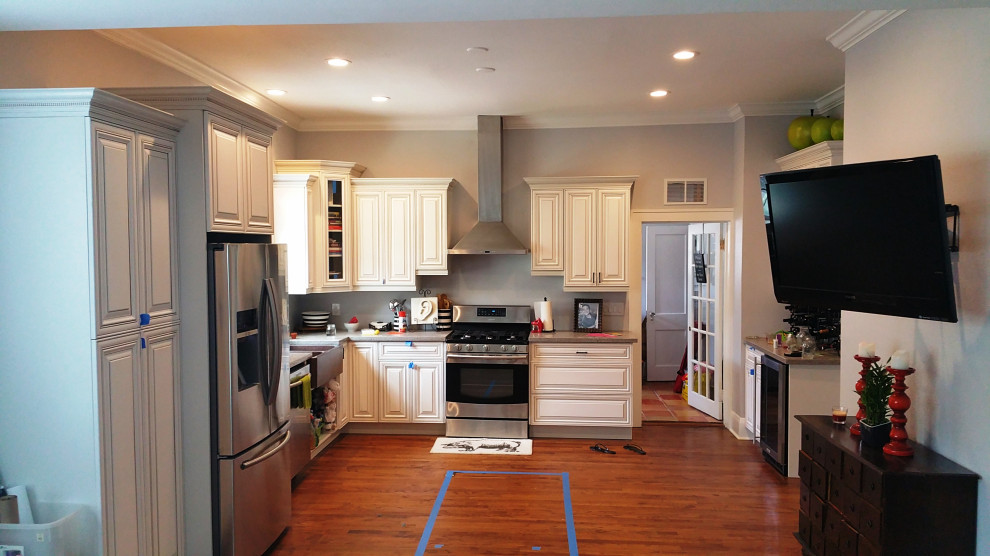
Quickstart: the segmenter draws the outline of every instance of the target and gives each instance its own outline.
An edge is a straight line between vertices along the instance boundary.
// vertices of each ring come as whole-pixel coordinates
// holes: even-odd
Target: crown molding
[[[835,108],[844,104],[844,84],[824,95],[815,101],[815,107],[816,113],[825,113]]]
[[[873,10],[871,11],[861,11],[848,22],[826,38],[833,46],[844,52],[892,20],[904,13],[907,10]]]
[[[95,33],[119,45],[128,48],[224,92],[237,99],[283,120],[290,126],[297,129],[302,120],[299,116],[236,80],[189,56],[157,40],[138,30],[130,29],[113,29],[111,30],[96,30]]]

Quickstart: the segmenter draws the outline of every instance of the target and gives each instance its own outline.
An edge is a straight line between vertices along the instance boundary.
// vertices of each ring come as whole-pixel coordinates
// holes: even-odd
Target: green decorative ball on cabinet
[[[835,120],[827,117],[822,117],[820,118],[816,118],[811,127],[811,141],[815,144],[832,139],[831,128]]]
[[[788,141],[794,149],[799,150],[812,145],[811,130],[812,126],[816,119],[814,116],[803,116],[794,119],[790,124],[787,131]]]

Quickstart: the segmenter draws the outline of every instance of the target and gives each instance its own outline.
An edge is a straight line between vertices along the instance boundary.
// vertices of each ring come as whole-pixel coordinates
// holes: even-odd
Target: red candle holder
[[[871,357],[863,357],[857,354],[853,357],[862,364],[862,368],[860,373],[860,378],[855,385],[855,390],[858,395],[861,394],[865,384],[864,378],[865,374],[873,363],[877,362],[880,358],[875,356]],[[860,422],[865,416],[865,411],[862,401],[858,399],[858,410],[856,414],[857,422],[850,427],[849,431],[851,435],[860,436]]]
[[[905,427],[906,421],[905,412],[910,408],[911,400],[905,392],[907,388],[904,381],[906,377],[914,373],[915,368],[901,369],[895,369],[888,366],[885,370],[894,376],[893,392],[889,399],[888,404],[893,413],[890,419],[892,424],[890,436],[890,442],[883,447],[883,453],[891,455],[904,457],[913,455],[914,451],[912,447],[907,444],[908,437]]]

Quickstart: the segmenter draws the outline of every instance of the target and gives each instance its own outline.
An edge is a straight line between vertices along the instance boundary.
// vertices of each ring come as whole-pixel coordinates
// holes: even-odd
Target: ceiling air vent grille
[[[684,205],[707,204],[707,179],[667,179],[665,182],[665,205]]]

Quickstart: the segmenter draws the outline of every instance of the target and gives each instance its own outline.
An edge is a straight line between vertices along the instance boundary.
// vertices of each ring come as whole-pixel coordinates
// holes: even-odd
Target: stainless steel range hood
[[[529,251],[508,229],[502,221],[502,116],[478,116],[478,182],[479,222],[452,248],[448,250],[448,254],[525,254]]]

